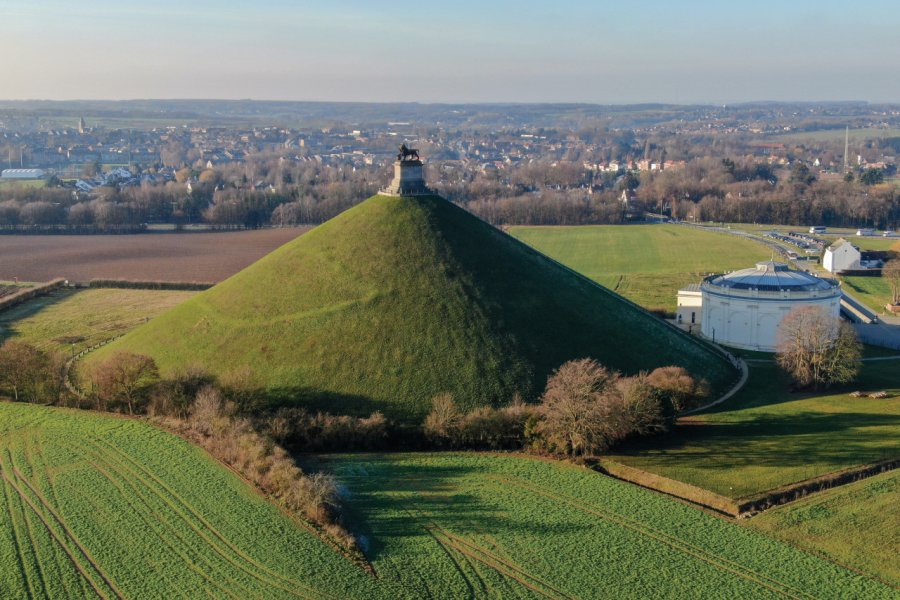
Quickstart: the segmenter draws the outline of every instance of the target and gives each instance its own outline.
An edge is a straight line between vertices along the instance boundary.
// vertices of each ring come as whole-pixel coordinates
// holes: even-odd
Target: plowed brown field
[[[76,282],[87,281],[94,278],[191,282],[218,282],[244,268],[281,245],[308,231],[307,227],[230,232],[174,233],[155,233],[124,235],[0,235],[0,280],[46,281],[56,277],[63,277]]]

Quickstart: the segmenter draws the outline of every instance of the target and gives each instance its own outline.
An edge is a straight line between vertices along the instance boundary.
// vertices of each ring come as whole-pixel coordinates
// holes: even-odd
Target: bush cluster
[[[432,409],[423,426],[425,436],[432,444],[445,447],[491,449],[525,449],[545,453],[575,456],[591,455],[601,452],[630,437],[655,435],[667,431],[678,412],[697,405],[708,392],[707,383],[695,381],[682,367],[668,366],[627,378],[592,359],[582,359],[566,362],[549,379],[539,405],[527,405],[518,400],[503,408],[482,407],[468,413],[461,413],[450,394],[444,393],[433,397]]]

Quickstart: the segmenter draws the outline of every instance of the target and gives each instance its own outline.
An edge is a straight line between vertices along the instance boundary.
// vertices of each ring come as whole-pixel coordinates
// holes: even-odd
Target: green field
[[[34,180],[4,180],[0,181],[0,191],[18,187],[25,188],[41,188],[46,187],[47,181],[39,178]]]
[[[0,341],[13,338],[31,343],[44,350],[72,353],[72,344],[78,351],[126,332],[193,296],[196,292],[178,291],[126,289],[86,289],[77,291],[61,290],[48,295],[36,298],[0,313]]]
[[[435,196],[401,197],[375,196],[277,249],[244,270],[92,354],[83,362],[86,368],[119,349],[152,355],[165,375],[192,363],[220,376],[248,366],[254,370],[258,384],[274,402],[293,403],[334,413],[365,415],[377,410],[398,421],[419,422],[429,413],[431,397],[449,391],[463,409],[508,403],[516,393],[531,401],[543,391],[548,374],[568,360],[589,356],[612,368],[631,373],[677,363],[722,390],[736,379],[735,369],[709,347],[555,263],[447,201]]]
[[[854,389],[891,391],[894,396],[886,399],[850,398],[848,391],[798,394],[789,393],[789,383],[773,364],[751,364],[749,382],[735,397],[706,413],[682,419],[671,434],[622,448],[611,458],[627,465],[691,484],[731,498],[745,498],[778,487],[854,466],[900,456],[900,380],[897,376],[900,360],[867,362]]]
[[[260,496],[243,481],[193,445],[138,421],[63,409],[0,403],[0,504],[0,596],[7,598],[186,598],[200,595],[223,598],[366,598],[383,595],[369,576]]]
[[[885,305],[889,303],[891,298],[890,286],[887,280],[881,277],[853,276],[842,276],[841,279],[848,292],[872,309],[879,313],[883,312]]]
[[[542,460],[497,455],[444,453],[408,455],[347,455],[327,457],[324,463],[347,488],[351,524],[367,537],[367,553],[380,578],[403,580],[417,598],[527,597],[572,598],[736,598],[892,597],[895,592],[835,565],[668,498],[581,468]]]
[[[895,237],[890,237],[892,238],[856,236],[854,232],[843,237],[859,248],[864,251],[870,250],[875,251],[888,251],[892,250],[900,255],[900,241]],[[832,243],[842,236],[834,235],[836,236],[826,236],[827,241]]]
[[[358,534],[378,577],[372,577],[289,517],[195,446],[137,420],[30,405],[0,403],[0,503],[0,589],[3,597],[64,598],[156,598],[205,596],[215,598],[441,598],[512,597],[731,598],[817,597],[890,598],[893,592],[882,584],[790,546],[669,499],[581,468],[543,460],[481,454],[341,455],[317,463],[334,471],[346,489],[348,525]]]
[[[677,290],[688,283],[699,283],[703,276],[713,273],[752,267],[757,261],[771,259],[771,250],[759,243],[741,238],[679,225],[625,225],[615,226],[541,227],[511,227],[510,233],[522,241],[614,291],[647,308],[665,308],[671,311],[675,310]]]
[[[900,472],[893,471],[816,494],[802,500],[769,510],[746,521],[748,526],[805,549],[820,552],[831,559],[876,576],[893,585],[900,586],[900,563],[896,560],[900,549],[900,521],[895,513],[900,503]]]

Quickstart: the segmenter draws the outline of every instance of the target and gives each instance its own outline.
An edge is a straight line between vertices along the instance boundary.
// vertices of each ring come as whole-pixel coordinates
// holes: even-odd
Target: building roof
[[[847,240],[841,237],[837,239],[834,243],[830,245],[827,249],[833,251],[845,245],[849,245],[855,249],[857,248]]]
[[[714,286],[739,290],[780,291],[799,291],[830,290],[839,284],[833,280],[820,278],[807,272],[790,269],[787,264],[773,261],[758,262],[755,267],[741,270],[726,274],[716,275],[707,278],[706,282]]]

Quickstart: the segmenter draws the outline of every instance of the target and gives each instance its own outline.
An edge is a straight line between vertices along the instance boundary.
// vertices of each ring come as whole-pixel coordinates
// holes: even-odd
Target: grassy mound
[[[427,413],[432,395],[449,390],[463,406],[507,402],[517,391],[528,400],[541,392],[548,374],[566,360],[589,356],[628,373],[668,364],[680,364],[720,389],[734,377],[730,365],[704,346],[619,297],[582,278],[439,197],[402,198],[375,196],[266,256],[252,266],[148,323],[90,358],[92,363],[119,349],[153,355],[164,373],[198,363],[221,376],[248,367],[269,396],[335,412],[365,414],[378,409],[397,419],[417,420]]]

